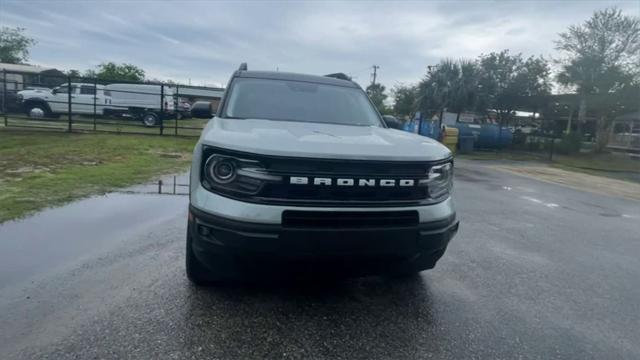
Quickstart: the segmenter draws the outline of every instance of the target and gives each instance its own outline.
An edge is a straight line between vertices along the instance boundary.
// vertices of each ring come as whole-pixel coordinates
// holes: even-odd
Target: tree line
[[[376,104],[383,113],[391,112],[401,117],[412,116],[418,111],[429,116],[447,111],[459,114],[466,111],[485,114],[491,111],[495,113],[500,124],[507,124],[515,115],[515,110],[524,110],[536,112],[547,111],[555,104],[549,103],[553,85],[563,93],[575,94],[577,100],[577,133],[581,132],[588,113],[596,119],[596,150],[603,150],[607,144],[613,119],[622,113],[640,110],[640,21],[638,17],[625,15],[618,9],[610,8],[595,12],[585,23],[570,26],[567,31],[560,33],[555,45],[562,57],[551,61],[540,56],[526,58],[519,54],[512,54],[507,50],[481,55],[475,59],[443,59],[437,65],[428,66],[425,77],[415,84],[395,86],[391,92],[394,98],[393,107],[387,108],[382,100]],[[552,65],[556,65],[558,71],[552,72]]]

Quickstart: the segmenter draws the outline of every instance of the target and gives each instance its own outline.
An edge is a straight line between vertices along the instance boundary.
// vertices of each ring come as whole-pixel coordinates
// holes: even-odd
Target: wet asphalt
[[[484,163],[459,161],[457,167],[455,197],[462,228],[435,269],[404,280],[375,277],[328,282],[318,281],[280,284],[269,281],[228,288],[196,288],[184,276],[184,242],[187,202],[186,196],[117,193],[83,200],[61,208],[46,210],[25,220],[0,224],[0,359],[260,359],[267,358],[342,359],[640,359],[640,202],[589,193],[492,170]]]

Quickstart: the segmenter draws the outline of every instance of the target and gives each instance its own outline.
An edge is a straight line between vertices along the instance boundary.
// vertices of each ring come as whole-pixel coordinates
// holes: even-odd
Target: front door
[[[72,85],[70,90],[68,85],[62,85],[55,89],[55,93],[52,95],[51,99],[48,99],[48,103],[53,113],[68,113],[69,90],[71,92],[72,112],[76,112],[75,109],[75,93],[78,88],[74,85]]]

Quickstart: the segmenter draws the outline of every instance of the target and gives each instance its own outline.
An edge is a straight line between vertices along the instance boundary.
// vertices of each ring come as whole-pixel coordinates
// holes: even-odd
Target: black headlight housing
[[[268,174],[265,168],[259,161],[235,156],[218,153],[214,150],[204,151],[203,164],[201,170],[201,180],[203,187],[212,192],[236,196],[249,196],[258,194],[266,182],[278,182],[282,181],[282,176]]]

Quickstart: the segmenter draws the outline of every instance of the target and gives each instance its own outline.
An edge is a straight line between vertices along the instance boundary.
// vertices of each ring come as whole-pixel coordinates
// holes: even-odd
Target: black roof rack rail
[[[343,73],[334,73],[330,74],[324,75],[325,77],[329,77],[343,80],[352,81],[352,78],[349,76]]]
[[[245,62],[241,63],[238,70],[241,71],[247,71],[248,69],[247,64],[248,63]]]

